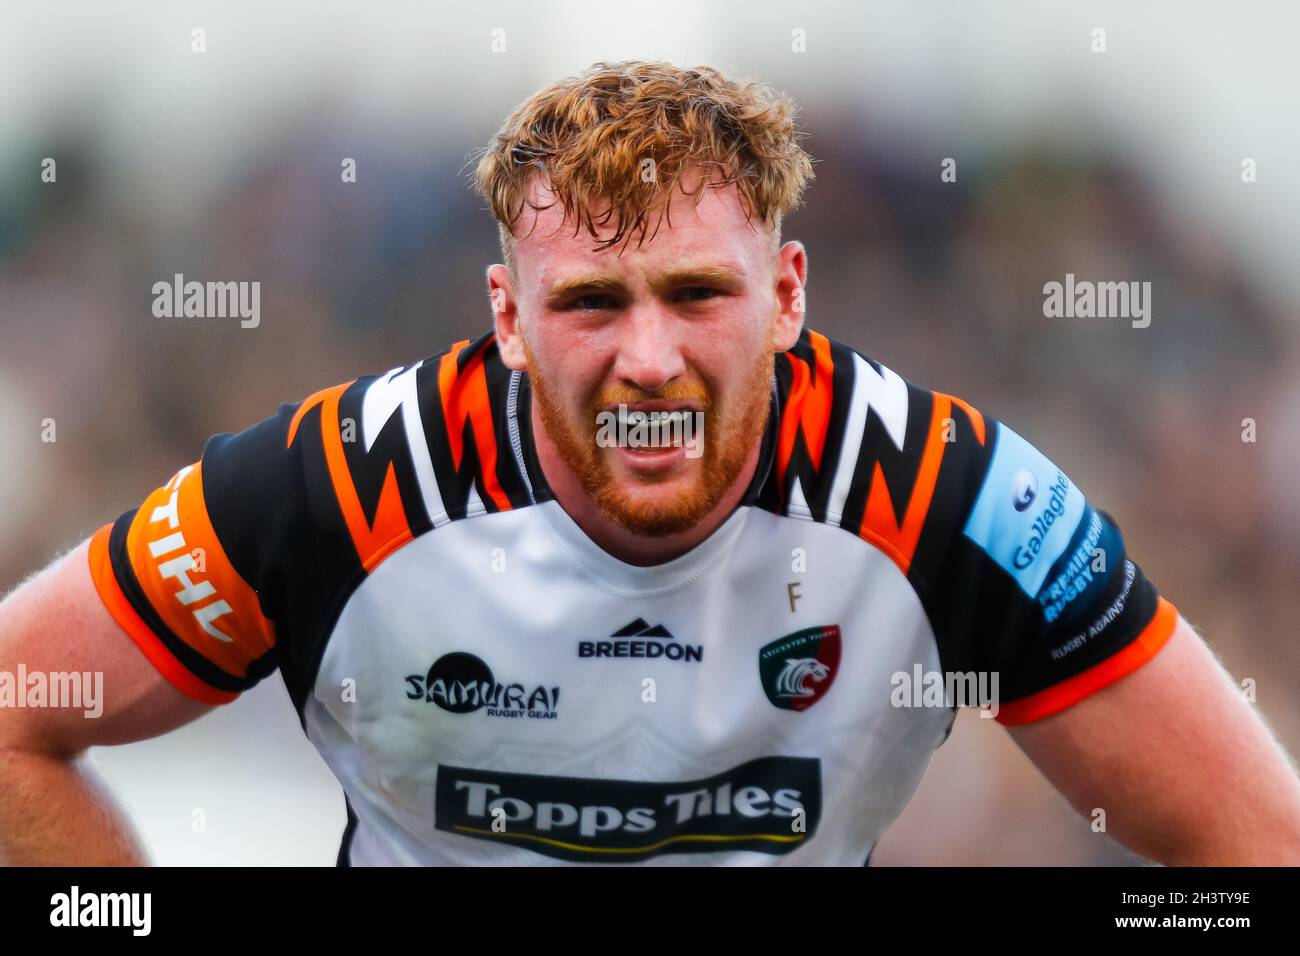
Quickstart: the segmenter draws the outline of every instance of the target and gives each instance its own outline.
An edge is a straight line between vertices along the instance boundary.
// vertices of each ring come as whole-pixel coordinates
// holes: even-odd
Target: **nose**
[[[631,311],[623,316],[624,327],[614,371],[618,378],[647,391],[657,391],[686,371],[686,364],[681,349],[682,340],[681,319],[654,304]]]

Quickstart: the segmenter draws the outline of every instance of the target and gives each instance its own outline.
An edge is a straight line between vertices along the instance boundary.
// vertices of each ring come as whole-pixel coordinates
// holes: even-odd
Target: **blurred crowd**
[[[1300,751],[1300,587],[1300,505],[1292,492],[1300,464],[1300,325],[1255,294],[1240,261],[1207,220],[1200,229],[1174,224],[1141,171],[1105,154],[1074,161],[1026,144],[958,168],[957,182],[941,182],[939,161],[846,116],[813,111],[804,117],[818,178],[783,233],[809,249],[808,319],[811,326],[864,351],[914,382],[961,396],[1035,442],[1117,521],[1143,570],[1211,642],[1238,679],[1255,678],[1259,705],[1293,753]],[[468,142],[434,156],[369,147],[356,184],[340,183],[338,132],[306,128],[287,132],[230,174],[194,214],[178,218],[123,201],[89,141],[67,140],[44,150],[59,157],[57,186],[30,175],[7,178],[0,191],[0,589],[7,589],[197,459],[209,434],[240,429],[321,387],[409,362],[488,328],[484,268],[498,259],[493,223],[467,184]],[[872,863],[1133,862],[1118,846],[1089,832],[993,723],[964,715],[909,810],[885,839]],[[200,279],[261,281],[261,324],[244,330],[237,320],[154,318],[152,285],[177,273]],[[1043,285],[1071,274],[1095,280],[1152,282],[1152,323],[1143,330],[1116,319],[1050,319],[1043,314]]]

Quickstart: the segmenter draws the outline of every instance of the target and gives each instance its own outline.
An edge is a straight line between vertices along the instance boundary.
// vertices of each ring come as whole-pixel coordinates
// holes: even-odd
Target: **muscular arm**
[[[1136,853],[1168,865],[1300,865],[1300,779],[1286,753],[1202,640],[1181,617],[1167,646],[1137,671],[1068,709],[1034,723],[1008,728],[1016,742],[1078,811],[1088,817],[1097,807],[1105,810],[1108,833]]]
[[[141,843],[81,757],[89,746],[127,743],[157,736],[193,720],[212,708],[177,691],[161,676],[109,615],[95,592],[88,566],[86,541],[0,602],[0,671],[17,676],[20,663],[29,672],[89,671],[103,673],[102,714],[94,719],[84,715],[85,708],[0,707],[0,863],[11,865],[140,865],[148,862]]]

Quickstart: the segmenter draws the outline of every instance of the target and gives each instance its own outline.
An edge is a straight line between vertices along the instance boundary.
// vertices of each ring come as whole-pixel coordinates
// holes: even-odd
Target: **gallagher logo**
[[[1022,545],[1017,546],[1012,556],[1012,563],[1017,570],[1024,570],[1034,563],[1056,521],[1067,513],[1067,499],[1071,489],[1069,479],[1062,473],[1058,473],[1057,479],[1048,489],[1048,497],[1040,514],[1032,521],[1030,537]],[[1018,504],[1014,506],[1019,510],[1025,510],[1035,498],[1030,498],[1023,508]]]
[[[579,641],[578,654],[579,659],[602,658],[644,658],[691,662],[702,662],[703,646],[678,643],[672,634],[662,624],[651,627],[643,618],[638,618],[611,634],[609,639],[594,641]]]
[[[841,655],[841,632],[838,624],[807,628],[782,637],[768,644],[759,651],[760,680],[770,702],[779,708],[798,711],[806,710],[823,697],[829,689],[837,672]]]
[[[1037,497],[1038,491],[1038,483],[1035,475],[1030,469],[1023,469],[1014,476],[1012,484],[1012,501],[1014,509],[1018,512],[1023,512],[1030,506]]]
[[[436,660],[426,675],[410,675],[405,678],[408,685],[407,698],[435,704],[445,711],[456,714],[467,714],[486,708],[487,717],[555,719],[560,688],[537,685],[530,689],[522,683],[499,683],[485,661],[469,653],[455,652],[444,655]]]

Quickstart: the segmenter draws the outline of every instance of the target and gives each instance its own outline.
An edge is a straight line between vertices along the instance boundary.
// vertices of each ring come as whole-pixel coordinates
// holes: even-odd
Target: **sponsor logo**
[[[1059,660],[1074,652],[1099,635],[1124,611],[1135,578],[1136,568],[1132,561],[1125,559],[1124,583],[1120,594],[1086,630],[1080,631],[1060,646],[1051,649],[1050,655],[1053,660]]]
[[[1030,536],[1015,550],[1012,557],[1014,567],[1019,570],[1027,569],[1037,558],[1049,533],[1056,521],[1066,513],[1066,499],[1070,489],[1069,479],[1062,473],[1058,473],[1057,480],[1048,488],[1048,496],[1043,509],[1033,522],[1031,526]]]
[[[779,708],[798,711],[806,710],[823,697],[830,688],[838,668],[841,655],[841,633],[838,624],[807,628],[779,638],[759,650],[760,681],[770,702]]]
[[[997,422],[994,448],[978,495],[965,524],[964,534],[1010,575],[1030,600],[1038,596],[1058,560],[1069,550],[1089,507],[1081,491],[1056,465],[1006,425]]]
[[[426,675],[410,675],[405,678],[408,685],[406,698],[435,704],[444,711],[456,714],[466,714],[484,710],[488,717],[544,719],[555,719],[560,691],[558,686],[530,685],[514,682],[499,682],[483,660],[469,653],[454,652],[438,657]]]
[[[1104,529],[1102,520],[1096,512],[1089,509],[1090,518],[1087,531],[1059,574],[1046,585],[1038,598],[1046,622],[1053,623],[1071,603],[1087,592],[1099,575],[1104,575],[1106,569],[1104,549],[1098,552]]]
[[[818,758],[768,757],[756,759],[709,778],[682,782],[656,782],[530,775],[439,765],[435,793],[435,827],[440,830],[521,847],[551,857],[573,861],[632,862],[668,853],[711,853],[744,850],[780,855],[793,851],[815,835],[821,812],[821,772]]]
[[[664,625],[651,626],[643,619],[639,617],[610,635],[610,639],[595,641],[581,641],[578,645],[578,657],[582,659],[603,658],[630,658],[663,659],[688,662],[702,662],[703,646],[678,643]]]
[[[193,548],[186,540],[181,524],[179,501],[181,485],[195,468],[191,465],[180,469],[162,490],[171,491],[167,504],[156,506],[150,515],[150,533],[156,535],[148,544],[149,555],[155,560],[157,573],[164,579],[172,581],[181,586],[173,593],[176,600],[184,606],[199,605],[192,612],[195,621],[207,634],[224,643],[233,643],[233,638],[215,626],[216,619],[233,612],[232,606],[219,592],[211,580],[201,575],[207,571],[196,558],[202,548]],[[160,530],[152,527],[159,524],[165,524]],[[205,601],[215,596],[215,600]]]
[[[1030,506],[1037,497],[1038,491],[1037,479],[1033,472],[1027,469],[1023,469],[1014,477],[1012,485],[1012,502],[1016,512],[1023,512]]]

